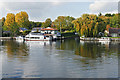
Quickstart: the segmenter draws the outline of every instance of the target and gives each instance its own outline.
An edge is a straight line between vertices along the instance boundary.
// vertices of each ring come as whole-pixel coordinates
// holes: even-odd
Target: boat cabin
[[[48,28],[41,29],[41,33],[48,34],[57,34],[58,32],[58,30],[53,28],[48,27]]]

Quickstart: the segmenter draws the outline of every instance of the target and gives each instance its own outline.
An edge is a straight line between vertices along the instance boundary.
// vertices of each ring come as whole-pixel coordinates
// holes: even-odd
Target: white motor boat
[[[108,37],[102,37],[97,40],[101,41],[110,41],[112,40]]]
[[[54,38],[50,35],[46,35],[39,32],[30,32],[29,34],[25,36],[25,41],[49,41],[53,39]]]

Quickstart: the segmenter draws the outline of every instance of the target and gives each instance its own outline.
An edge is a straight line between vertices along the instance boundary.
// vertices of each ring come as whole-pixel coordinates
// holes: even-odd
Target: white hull
[[[46,36],[39,33],[37,34],[33,34],[31,33],[25,36],[25,41],[48,41],[52,40],[52,37],[50,36]]]
[[[102,42],[107,41],[107,42],[112,40],[109,38],[104,37],[99,39],[98,40]]]

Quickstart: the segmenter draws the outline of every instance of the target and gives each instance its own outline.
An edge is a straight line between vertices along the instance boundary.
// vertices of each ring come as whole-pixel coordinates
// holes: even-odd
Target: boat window
[[[48,37],[50,36],[45,36]]]
[[[35,39],[40,39],[40,37],[35,37]]]
[[[31,39],[40,39],[40,37],[31,37]]]

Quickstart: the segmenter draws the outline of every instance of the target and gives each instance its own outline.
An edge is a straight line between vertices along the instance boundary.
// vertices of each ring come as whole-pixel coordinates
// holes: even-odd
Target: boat
[[[48,35],[38,32],[30,32],[29,34],[25,36],[25,41],[49,41],[53,39],[54,38],[50,35]]]
[[[57,40],[61,39],[61,33],[56,29],[50,27],[46,27],[48,28],[41,29],[41,33],[42,33],[48,36],[49,35],[50,37],[51,35],[53,40]]]
[[[101,41],[110,41],[112,40],[108,37],[102,37],[97,40]]]
[[[48,27],[49,28],[33,28],[33,30],[28,34],[24,37],[20,36],[15,38],[17,39],[15,40],[22,41],[49,41],[54,40],[61,39],[61,33],[56,29]]]
[[[19,37],[15,37],[16,41],[22,42],[22,40],[23,42],[25,37],[23,36],[17,36]]]

